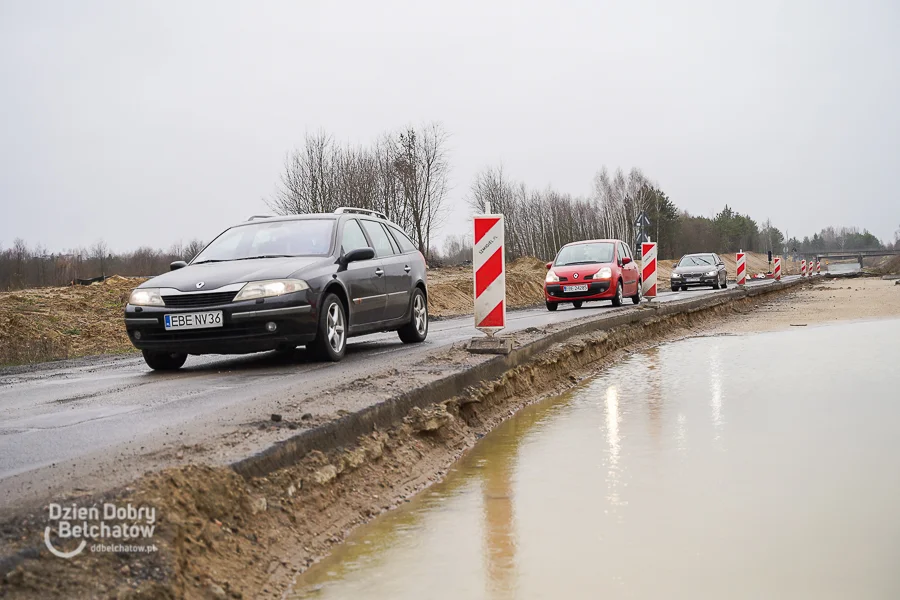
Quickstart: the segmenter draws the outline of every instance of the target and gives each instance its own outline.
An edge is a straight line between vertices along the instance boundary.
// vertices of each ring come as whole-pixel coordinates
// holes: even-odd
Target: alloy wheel
[[[340,353],[343,348],[345,341],[344,319],[342,310],[338,303],[332,303],[329,307],[327,314],[326,333],[329,345],[335,353]]]
[[[420,335],[424,335],[427,329],[427,309],[424,298],[421,294],[417,294],[414,301],[413,311],[415,327],[417,331]]]

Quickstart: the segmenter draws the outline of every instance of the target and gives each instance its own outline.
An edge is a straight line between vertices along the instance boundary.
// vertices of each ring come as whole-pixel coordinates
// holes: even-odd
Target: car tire
[[[159,371],[172,371],[180,369],[185,364],[188,354],[178,353],[158,352],[142,350],[143,357],[146,363],[151,369]]]
[[[558,306],[559,305],[555,302],[545,301],[546,306],[548,311],[552,312],[557,310]]]
[[[617,283],[615,295],[612,300],[612,305],[617,307],[622,306],[623,302],[623,285],[620,279]]]
[[[636,294],[630,298],[634,305],[639,305],[642,299],[642,282],[638,279]]]
[[[583,305],[583,301],[573,301],[573,305],[575,309],[580,309]]]
[[[727,284],[727,276],[724,280],[723,278],[722,287],[723,289],[727,289],[728,285]]]
[[[346,329],[347,319],[343,305],[339,298],[335,294],[329,293],[323,297],[320,307],[315,340],[307,346],[318,360],[337,362],[344,357],[346,350],[347,331]]]
[[[398,330],[398,334],[402,342],[407,343],[421,343],[426,339],[428,331],[428,323],[427,302],[423,291],[418,287],[414,289],[410,304],[410,322]]]
[[[712,289],[717,290],[721,288],[720,283],[718,277],[717,277],[715,282],[713,283],[712,288]]]

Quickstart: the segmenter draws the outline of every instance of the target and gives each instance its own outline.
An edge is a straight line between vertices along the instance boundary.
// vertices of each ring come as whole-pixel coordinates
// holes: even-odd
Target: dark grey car
[[[133,291],[125,310],[125,324],[130,339],[152,369],[168,370],[181,368],[188,354],[236,354],[272,350],[288,351],[303,343],[320,359],[338,361],[345,355],[347,337],[395,329],[404,343],[424,342],[428,331],[426,261],[405,232],[378,212],[343,207],[333,214],[315,214],[281,217],[258,217],[232,227],[218,236],[189,263],[173,262],[171,272],[150,279]]]
[[[715,289],[727,288],[727,271],[724,263],[718,255],[714,253],[688,254],[682,257],[671,273],[671,287],[672,291],[684,290],[693,286],[711,286]]]

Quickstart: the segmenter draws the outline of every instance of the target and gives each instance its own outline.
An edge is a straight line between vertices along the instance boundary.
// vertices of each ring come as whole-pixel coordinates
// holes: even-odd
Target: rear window
[[[574,244],[569,246],[565,246],[559,253],[554,263],[554,266],[561,266],[600,263],[612,263],[614,255],[614,244],[610,242],[598,242],[596,243]]]
[[[395,227],[389,225],[389,229],[393,235],[403,253],[415,251],[417,250],[416,246],[413,243],[404,233]]]
[[[271,256],[325,256],[330,255],[335,219],[302,219],[304,220],[262,221],[234,227],[223,232],[193,260],[192,264],[208,261],[226,261]]]
[[[393,255],[394,251],[393,247],[384,228],[378,223],[373,221],[361,220],[362,224],[365,231],[372,243],[376,254],[378,257]]]

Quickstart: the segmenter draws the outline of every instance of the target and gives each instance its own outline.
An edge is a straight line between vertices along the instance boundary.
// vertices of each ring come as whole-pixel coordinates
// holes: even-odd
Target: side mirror
[[[625,265],[630,264],[632,261],[633,260],[629,257],[623,257],[622,260],[622,264]]]
[[[546,265],[547,270],[549,270],[552,266],[552,262],[547,262]]]
[[[185,261],[179,260],[180,261],[175,261],[171,263],[170,264],[170,270],[172,271],[180,269],[188,265]]]
[[[375,253],[374,249],[370,247],[360,248],[352,250],[344,255],[341,260],[341,263],[345,266],[352,262],[369,260],[375,257]]]

